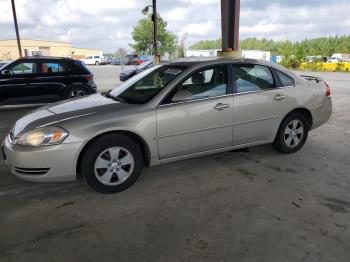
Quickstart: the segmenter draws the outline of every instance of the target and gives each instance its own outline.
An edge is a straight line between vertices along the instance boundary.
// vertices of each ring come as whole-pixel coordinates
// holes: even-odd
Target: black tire
[[[100,63],[97,61],[95,63],[96,66],[99,66]]]
[[[106,194],[111,193],[115,193],[120,192],[125,190],[135,183],[139,176],[143,168],[144,164],[143,155],[141,150],[138,144],[132,139],[124,135],[118,134],[107,134],[97,139],[90,144],[84,153],[82,157],[81,166],[81,172],[83,177],[89,186],[93,188],[97,192]],[[97,174],[95,174],[95,163],[98,158],[100,154],[112,147],[118,147],[123,148],[129,151],[133,157],[134,163],[133,169],[131,174],[126,180],[119,184],[115,185],[108,185],[104,184],[97,178]],[[119,180],[119,177],[115,178]]]
[[[72,87],[67,90],[65,97],[66,99],[73,98],[75,97],[88,95],[88,94],[87,90],[83,87],[77,86],[73,87]],[[74,96],[72,96],[72,93],[75,92],[80,95]]]
[[[282,122],[278,131],[277,135],[273,144],[275,148],[279,151],[283,153],[289,154],[294,153],[301,149],[305,143],[308,135],[308,132],[310,128],[310,124],[307,118],[302,114],[298,112],[293,112],[288,115],[285,118]],[[289,131],[293,126],[292,121],[297,121],[298,125],[296,129],[303,128],[303,133],[301,137],[298,133],[289,134],[285,134],[287,131],[287,127]],[[293,145],[294,140],[299,141],[297,144],[295,141]],[[287,141],[292,141],[289,145]]]

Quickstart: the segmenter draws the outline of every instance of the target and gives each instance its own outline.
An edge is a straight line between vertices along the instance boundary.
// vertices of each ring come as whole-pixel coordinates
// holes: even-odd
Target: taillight
[[[331,94],[331,91],[329,85],[324,81],[326,88],[326,95],[328,98]]]
[[[88,81],[93,80],[93,74],[89,74],[84,76]]]

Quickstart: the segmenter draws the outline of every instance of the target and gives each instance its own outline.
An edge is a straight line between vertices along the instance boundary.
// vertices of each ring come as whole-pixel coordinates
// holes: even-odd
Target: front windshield
[[[124,101],[128,103],[139,104],[145,103],[151,99],[161,90],[172,80],[178,75],[185,70],[185,67],[174,66],[166,65],[159,65],[148,69],[132,78],[117,88],[111,91],[110,93],[113,97],[117,97]]]

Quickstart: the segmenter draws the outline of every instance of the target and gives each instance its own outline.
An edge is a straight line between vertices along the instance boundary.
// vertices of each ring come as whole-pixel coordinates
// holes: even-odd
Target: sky
[[[69,42],[75,47],[97,48],[107,52],[114,52],[120,47],[130,49],[129,45],[132,41],[131,33],[138,20],[144,17],[141,12],[144,6],[151,4],[152,0],[16,0],[16,6],[21,38],[39,39]],[[350,35],[350,0],[241,0],[240,39],[251,37],[293,41],[323,36]],[[186,47],[200,40],[221,38],[220,0],[157,0],[158,12],[168,23],[168,29],[177,35],[180,40],[187,33]],[[15,39],[15,34],[10,0],[0,0],[0,39]]]

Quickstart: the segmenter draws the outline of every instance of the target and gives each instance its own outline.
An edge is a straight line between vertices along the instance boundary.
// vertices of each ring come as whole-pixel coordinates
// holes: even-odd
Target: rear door
[[[32,104],[37,104],[38,102],[36,99],[35,95],[29,87],[29,84],[32,80],[37,74],[38,68],[38,63],[33,60],[20,60],[20,61],[13,63],[6,67],[2,69],[0,77],[0,105],[9,105]]]
[[[36,93],[37,99],[40,103],[49,103],[61,100],[64,98],[67,81],[67,67],[65,61],[61,60],[40,60],[38,73],[29,84],[29,87],[35,95]]]
[[[267,66],[256,64],[234,64],[235,89],[234,100],[234,118],[233,139],[234,145],[239,145],[260,142],[269,142],[273,141],[282,119],[292,106],[286,91],[281,85],[279,80],[271,69]]]
[[[176,88],[157,109],[157,128],[159,155],[160,159],[164,159],[221,148],[227,147],[232,145],[233,105],[232,86],[228,76],[228,65],[216,65],[218,66],[208,67],[196,72],[187,77],[185,81]],[[181,92],[187,94],[187,99],[174,102],[174,97]]]

